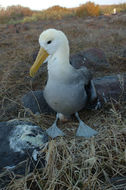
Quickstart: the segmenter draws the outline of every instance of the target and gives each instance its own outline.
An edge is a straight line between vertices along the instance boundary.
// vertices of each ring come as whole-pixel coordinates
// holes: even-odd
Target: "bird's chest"
[[[55,111],[60,112],[66,114],[72,114],[72,112],[78,111],[78,109],[82,106],[85,101],[86,94],[85,96],[84,91],[84,86],[83,86],[79,84],[70,84],[57,82],[53,82],[49,81],[46,86],[44,90],[44,96],[47,102]]]

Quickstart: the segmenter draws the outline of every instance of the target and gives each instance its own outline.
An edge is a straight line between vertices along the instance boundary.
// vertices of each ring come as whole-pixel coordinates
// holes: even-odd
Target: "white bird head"
[[[36,59],[30,70],[30,76],[32,76],[33,77],[38,70],[42,63],[49,60],[49,59],[55,55],[62,57],[62,55],[69,58],[69,44],[67,38],[63,32],[59,30],[53,29],[48,29],[44,31],[40,34],[39,40],[40,48]]]

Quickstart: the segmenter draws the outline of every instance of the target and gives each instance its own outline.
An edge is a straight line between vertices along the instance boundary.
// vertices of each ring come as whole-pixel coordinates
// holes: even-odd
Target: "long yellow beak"
[[[38,70],[40,66],[45,60],[49,55],[47,51],[43,48],[39,48],[41,49],[39,51],[36,59],[30,70],[30,76],[33,77],[34,77],[35,74]]]

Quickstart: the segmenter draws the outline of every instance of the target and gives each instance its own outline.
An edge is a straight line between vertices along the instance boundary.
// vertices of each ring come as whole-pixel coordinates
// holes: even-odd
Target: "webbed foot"
[[[52,126],[46,130],[46,132],[50,137],[54,138],[58,136],[64,136],[65,134],[58,128],[56,122],[57,124],[58,117],[58,113],[56,116],[56,119]]]
[[[98,132],[95,130],[86,125],[80,118],[78,113],[75,114],[75,115],[77,118],[79,122],[79,126],[76,133],[76,136],[84,137],[89,138],[97,134]]]

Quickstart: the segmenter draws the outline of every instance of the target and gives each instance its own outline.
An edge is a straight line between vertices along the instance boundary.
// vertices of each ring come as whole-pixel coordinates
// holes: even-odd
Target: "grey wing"
[[[83,66],[84,67],[79,68],[78,71],[80,72],[81,78],[82,76],[85,84],[86,85],[88,85],[89,82],[92,78],[92,74],[87,68]]]
[[[84,82],[85,88],[88,98],[88,102],[90,102],[90,103],[95,101],[97,99],[97,95],[94,83],[92,79],[92,73],[85,67],[81,67],[79,70],[81,74],[82,75],[83,75]]]
[[[85,85],[85,89],[87,93],[88,99],[88,103],[92,103],[96,101],[97,99],[97,94],[95,86],[93,80],[90,80],[88,84],[89,85]]]

